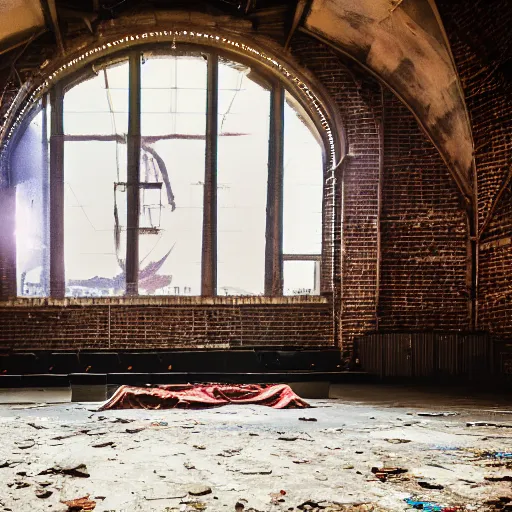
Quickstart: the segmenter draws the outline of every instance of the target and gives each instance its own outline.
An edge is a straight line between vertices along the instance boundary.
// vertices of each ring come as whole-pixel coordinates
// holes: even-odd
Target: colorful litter
[[[407,504],[415,509],[422,510],[426,512],[457,512],[461,510],[460,507],[449,507],[426,501],[417,501],[411,498],[407,498],[403,500],[407,503]]]

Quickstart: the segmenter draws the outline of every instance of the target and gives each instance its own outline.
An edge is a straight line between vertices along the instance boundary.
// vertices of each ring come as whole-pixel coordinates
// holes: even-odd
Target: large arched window
[[[326,217],[323,145],[311,119],[276,77],[217,53],[194,47],[170,54],[157,49],[137,50],[93,66],[88,73],[53,89],[51,102],[45,98],[12,154],[11,169],[16,187],[16,225],[18,294],[24,296],[47,296],[60,287],[62,296],[173,295],[305,295],[321,293],[322,227]],[[63,247],[50,250],[49,224],[61,226]],[[63,152],[49,151],[50,135]],[[48,206],[61,193],[63,204]],[[62,215],[62,221],[49,222],[51,215]]]

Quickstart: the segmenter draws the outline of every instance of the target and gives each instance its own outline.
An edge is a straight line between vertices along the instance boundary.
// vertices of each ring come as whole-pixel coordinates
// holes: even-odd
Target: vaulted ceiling
[[[67,37],[75,31],[84,30],[93,33],[110,19],[122,16],[131,10],[150,9],[193,9],[206,10],[213,14],[226,14],[247,19],[256,28],[263,23],[267,25],[266,34],[278,39],[285,47],[294,31],[304,31],[322,40],[340,52],[353,59],[393,90],[412,111],[445,160],[461,191],[468,200],[472,195],[472,174],[473,148],[471,128],[457,71],[446,35],[434,0],[211,0],[207,1],[155,0],[140,2],[132,0],[4,0],[0,2],[0,71],[13,65],[20,54],[39,38],[53,38],[57,54],[65,54]]]

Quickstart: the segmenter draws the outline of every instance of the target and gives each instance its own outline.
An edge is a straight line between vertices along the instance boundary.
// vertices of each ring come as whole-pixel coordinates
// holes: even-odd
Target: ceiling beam
[[[309,0],[297,0],[296,8],[295,9],[293,19],[288,33],[284,47],[285,50],[288,50],[290,44],[293,36],[297,29],[303,18],[304,13],[307,7],[309,8],[311,1]]]
[[[57,10],[55,0],[40,0],[42,9],[46,20],[51,29],[55,36],[58,48],[61,55],[65,55],[65,50],[58,20]]]

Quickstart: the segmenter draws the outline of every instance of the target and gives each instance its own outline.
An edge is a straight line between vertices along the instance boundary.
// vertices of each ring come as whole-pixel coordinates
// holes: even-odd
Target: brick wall
[[[441,0],[438,4],[448,35],[464,91],[473,131],[478,190],[479,230],[483,229],[479,247],[478,327],[505,338],[512,338],[512,186],[510,178],[512,170],[512,47],[510,33],[512,22],[512,9],[508,0],[478,0],[468,3],[457,0]]]
[[[329,92],[339,110],[343,123],[348,151],[352,156],[343,167],[341,179],[342,209],[337,230],[335,258],[335,287],[338,291],[336,299],[340,301],[339,320],[340,338],[344,348],[350,350],[354,337],[366,331],[375,329],[375,305],[377,244],[377,219],[378,209],[377,198],[379,163],[379,139],[375,107],[378,103],[378,86],[374,81],[349,69],[331,49],[305,36],[295,37],[292,43],[292,53],[306,69],[310,70]]]
[[[420,129],[413,115],[389,91],[384,94],[384,121],[381,235],[382,244],[380,276],[377,267],[379,209],[378,200],[380,149],[379,125],[383,110],[380,85],[325,46],[305,36],[294,38],[292,49],[295,57],[319,79],[335,101],[344,124],[349,152],[352,156],[344,168],[342,178],[342,206],[336,255],[336,282],[340,292],[341,307],[339,314],[341,340],[344,348],[350,349],[355,338],[368,331],[393,329],[418,330],[441,329],[447,331],[466,330],[469,325],[466,255],[466,220],[452,179],[438,152]]]
[[[14,237],[15,225],[14,221],[15,211],[15,192],[13,188],[4,189],[0,188],[0,300],[6,299],[12,297],[16,294],[15,257],[15,241]]]
[[[384,330],[395,329],[414,329],[462,330],[468,329],[469,291],[466,287],[466,216],[460,205],[456,186],[438,152],[426,138],[413,117],[402,103],[390,93],[385,94],[384,132],[385,136],[382,227],[382,255],[379,327]]]
[[[201,303],[201,299],[141,299],[134,300],[104,299],[89,300],[52,301],[47,305],[39,305],[37,300],[0,308],[0,350],[23,349],[81,350],[86,349],[121,349],[216,348],[272,346],[319,346],[324,347],[333,346],[331,304],[317,300],[277,299],[266,304],[258,298],[218,300],[216,305]]]

